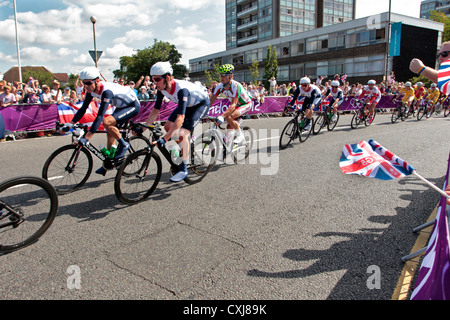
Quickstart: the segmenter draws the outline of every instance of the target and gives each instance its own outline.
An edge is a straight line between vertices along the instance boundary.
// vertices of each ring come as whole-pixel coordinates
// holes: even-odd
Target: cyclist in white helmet
[[[206,88],[199,83],[194,83],[187,81],[174,79],[173,74],[173,69],[170,62],[158,62],[150,68],[150,73],[158,91],[155,104],[148,117],[146,124],[150,125],[157,120],[162,104],[164,96],[179,105],[172,111],[164,127],[167,133],[155,143],[164,146],[174,133],[179,130],[180,140],[180,145],[182,152],[182,162],[179,166],[179,171],[169,179],[173,182],[178,182],[183,180],[188,176],[187,165],[190,152],[189,136],[192,132],[196,124],[208,113],[210,106],[210,102]]]
[[[361,95],[357,98],[360,100],[364,98],[369,105],[370,110],[369,111],[369,118],[368,122],[371,123],[373,120],[376,106],[381,99],[382,95],[381,96],[381,92],[376,85],[376,81],[374,80],[369,80],[367,84],[368,85],[363,88]]]
[[[292,100],[289,104],[293,106],[296,100],[304,97],[305,99],[303,103],[302,109],[305,113],[306,119],[304,130],[307,131],[309,130],[312,124],[313,110],[314,108],[318,107],[322,99],[321,91],[316,85],[312,84],[311,85],[311,81],[308,77],[304,77],[300,79],[300,84],[294,93],[294,96]]]
[[[116,125],[120,123],[124,123],[138,114],[140,109],[140,103],[135,93],[130,87],[117,84],[110,82],[104,82],[100,80],[100,72],[94,67],[86,67],[80,73],[80,78],[83,82],[86,93],[85,99],[81,107],[77,112],[70,123],[64,125],[68,126],[72,126],[82,118],[94,96],[100,100],[100,106],[98,109],[98,114],[85,136],[79,139],[79,143],[86,145],[98,129],[102,121],[107,134],[107,149],[109,150],[117,139],[119,145],[115,155],[115,159],[123,158],[130,146],[122,137],[119,130]],[[104,116],[109,105],[116,107],[113,114]],[[104,175],[106,174],[106,170],[102,167],[95,172]]]
[[[328,98],[333,109],[333,114],[332,121],[336,121],[337,119],[337,110],[339,106],[343,103],[344,99],[343,91],[340,87],[340,85],[339,81],[335,80],[334,79],[331,83],[331,87],[326,91],[325,95],[325,99],[327,99]]]

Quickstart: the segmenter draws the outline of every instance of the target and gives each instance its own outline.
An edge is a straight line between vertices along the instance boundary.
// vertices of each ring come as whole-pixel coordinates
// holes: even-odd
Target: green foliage
[[[414,85],[418,82],[420,82],[424,83],[424,86],[428,88],[430,87],[431,83],[433,83],[432,81],[425,77],[421,75],[419,76],[414,77],[409,80],[412,84],[413,85]]]
[[[256,60],[252,60],[252,63],[249,68],[251,72],[251,80],[250,84],[257,85],[258,85],[258,81],[260,77],[259,70],[259,62]]]
[[[278,66],[276,48],[269,45],[267,49],[267,54],[265,64],[265,73],[263,77],[265,79],[264,83],[267,89],[268,87],[269,80],[273,77],[277,78]]]
[[[207,70],[205,70],[204,74],[206,79],[206,83],[207,87],[210,87],[213,81],[221,82],[220,81],[220,76],[219,69],[220,65],[219,63],[215,63],[212,68],[213,69]]]
[[[50,86],[51,88],[54,79],[52,74],[43,70],[40,70],[37,69],[33,70],[23,70],[22,72],[22,76],[23,82],[27,83],[29,78],[31,77],[34,79],[39,81],[40,86],[45,85]]]
[[[157,62],[162,61],[168,61],[171,63],[174,70],[174,78],[184,78],[187,72],[186,66],[178,64],[182,56],[177,50],[175,46],[167,42],[159,41],[155,38],[153,45],[141,50],[137,50],[137,52],[131,56],[124,56],[120,58],[120,69],[114,70],[113,73],[115,77],[126,79],[128,81],[135,81],[139,80],[141,76],[149,75],[150,68]]]
[[[444,24],[444,29],[442,37],[442,42],[450,41],[450,17],[448,17],[442,12],[431,10],[430,13],[430,20],[436,21]]]

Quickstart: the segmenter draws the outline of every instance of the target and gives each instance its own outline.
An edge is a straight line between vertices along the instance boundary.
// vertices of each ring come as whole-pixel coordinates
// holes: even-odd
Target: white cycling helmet
[[[420,87],[424,85],[423,84],[422,82],[419,82],[415,84]]]
[[[331,86],[334,87],[339,87],[340,85],[339,81],[335,80],[334,79],[331,83]]]
[[[368,85],[375,85],[376,83],[376,81],[374,80],[369,80],[368,83]]]
[[[411,87],[412,83],[408,81],[408,82],[405,83],[406,88],[407,87]]]
[[[153,65],[150,70],[150,74],[151,76],[158,75],[160,76],[168,74],[172,75],[173,73],[173,69],[170,63],[171,62],[166,61],[164,62],[158,62]]]
[[[300,85],[305,84],[310,84],[311,82],[311,81],[308,77],[304,77],[300,79]]]
[[[435,87],[437,86],[436,83],[432,83],[430,86],[434,88]]]
[[[100,74],[96,67],[85,67],[80,73],[80,79],[83,80],[94,80],[98,78],[100,78]]]

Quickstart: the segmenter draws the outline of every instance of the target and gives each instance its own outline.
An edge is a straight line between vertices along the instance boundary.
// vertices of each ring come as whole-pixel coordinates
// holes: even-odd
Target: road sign
[[[95,51],[93,50],[89,50],[89,53],[92,58],[94,61],[95,62],[96,62]],[[97,63],[100,58],[103,52],[104,51],[97,51]]]

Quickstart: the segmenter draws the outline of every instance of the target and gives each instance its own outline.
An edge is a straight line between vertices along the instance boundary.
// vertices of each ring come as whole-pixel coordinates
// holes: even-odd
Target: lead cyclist
[[[211,106],[220,94],[224,95],[229,99],[231,103],[229,107],[222,115],[217,118],[217,123],[222,124],[225,120],[227,123],[227,139],[229,142],[235,133],[237,133],[234,143],[239,144],[244,142],[245,140],[244,134],[240,128],[239,123],[235,120],[251,110],[253,103],[251,96],[244,88],[241,84],[233,79],[234,73],[234,66],[231,64],[225,64],[219,67],[220,78],[221,82],[216,87],[211,97]]]

